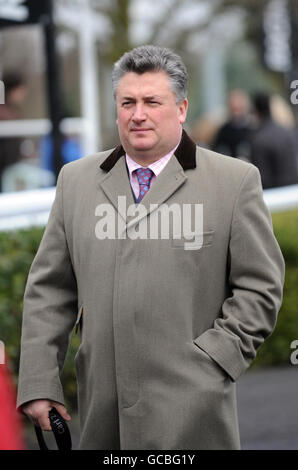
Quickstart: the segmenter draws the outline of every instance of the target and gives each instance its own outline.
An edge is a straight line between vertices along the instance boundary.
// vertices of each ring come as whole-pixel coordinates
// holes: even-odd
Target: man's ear
[[[185,122],[187,114],[188,105],[188,101],[187,99],[183,99],[178,105],[179,115],[178,117],[181,124],[182,124]]]

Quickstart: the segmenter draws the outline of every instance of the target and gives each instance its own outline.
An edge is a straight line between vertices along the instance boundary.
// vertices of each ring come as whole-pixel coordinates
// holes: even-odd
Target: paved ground
[[[298,366],[291,365],[280,368],[271,368],[254,371],[249,371],[241,377],[238,382],[238,411],[241,439],[243,449],[270,449],[291,450],[298,449]]]
[[[270,368],[254,371],[249,371],[239,378],[237,387],[238,401],[238,411],[240,430],[242,449],[275,450],[298,450],[298,366],[289,366],[280,368]],[[73,415],[70,427],[73,441],[73,449],[77,448],[79,438],[77,417]],[[38,449],[35,440],[35,436],[30,426],[27,435],[28,449]],[[54,440],[49,439],[51,433],[47,433],[46,438],[50,448],[55,448]]]

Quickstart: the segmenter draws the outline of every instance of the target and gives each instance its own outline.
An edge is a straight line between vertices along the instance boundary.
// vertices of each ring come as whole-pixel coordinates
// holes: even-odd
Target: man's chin
[[[142,151],[146,152],[152,150],[154,147],[154,143],[152,142],[150,142],[146,139],[134,139],[132,143],[131,141],[131,147],[136,151]]]

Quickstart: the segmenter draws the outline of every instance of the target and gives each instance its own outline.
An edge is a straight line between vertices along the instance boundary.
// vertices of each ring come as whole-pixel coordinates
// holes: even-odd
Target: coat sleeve
[[[273,232],[270,214],[264,202],[262,188],[259,171],[252,165],[243,180],[234,206],[229,247],[229,266],[228,273],[229,277],[230,295],[223,303],[221,315],[214,322],[213,327],[205,331],[195,340],[196,344],[211,356],[230,376],[234,382],[246,370],[256,355],[257,349],[272,332],[276,324],[278,311],[281,306],[285,267],[282,254]]]
[[[70,334],[76,320],[77,300],[77,285],[68,248],[64,227],[63,208],[63,168],[57,181],[56,196],[50,214],[48,223],[38,250],[31,267],[25,288],[22,327],[21,350],[18,387],[17,408],[28,401],[36,399],[48,399],[59,402],[64,403],[63,393],[60,376],[69,342]]]

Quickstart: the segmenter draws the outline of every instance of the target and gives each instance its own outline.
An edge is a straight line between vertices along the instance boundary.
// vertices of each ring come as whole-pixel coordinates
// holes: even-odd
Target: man
[[[186,87],[187,73],[181,58],[165,48],[142,46],[127,53],[115,64],[113,76],[117,109],[117,124],[122,145],[113,150],[90,156],[64,166],[58,180],[56,197],[44,236],[30,272],[25,293],[18,404],[30,418],[49,430],[48,412],[53,404],[67,417],[59,375],[67,349],[69,333],[76,322],[82,326],[82,340],[75,359],[78,384],[78,400],[81,430],[80,449],[240,449],[237,418],[235,380],[248,368],[258,348],[273,329],[281,302],[284,271],[283,258],[272,231],[270,216],[263,201],[259,173],[252,165],[197,148],[182,129],[187,110]],[[190,239],[191,229],[177,238],[172,225],[167,237],[164,228],[157,227],[158,237],[137,237],[147,222],[155,221],[156,212],[166,215],[167,208],[177,209],[203,205],[203,226],[195,224],[195,241]],[[118,224],[114,232],[110,220]],[[189,217],[184,217],[183,224],[188,225]]]
[[[260,92],[254,95],[254,108],[257,121],[257,128],[252,136],[252,163],[257,166],[260,172],[263,188],[268,189],[274,187],[280,187],[298,183],[297,167],[296,163],[297,151],[294,134],[293,130],[286,128],[275,122],[271,115],[270,102],[270,98],[268,94]]]

